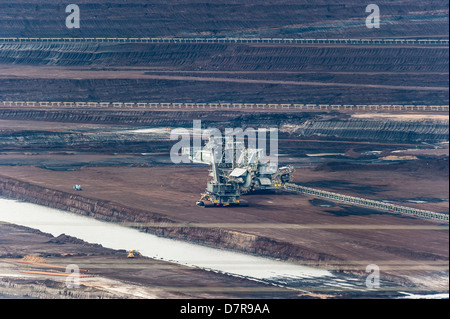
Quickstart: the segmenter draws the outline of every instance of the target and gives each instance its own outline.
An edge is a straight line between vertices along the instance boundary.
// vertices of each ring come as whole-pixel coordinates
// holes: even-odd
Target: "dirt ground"
[[[209,230],[223,230],[246,236],[263,238],[268,245],[273,241],[283,250],[282,257],[301,264],[323,267],[333,271],[357,275],[365,274],[367,264],[378,264],[384,277],[399,285],[414,286],[426,291],[446,291],[448,284],[448,225],[351,206],[286,192],[250,194],[242,197],[249,203],[249,207],[221,208],[202,208],[195,205],[205,187],[208,176],[208,166],[192,164],[173,165],[168,158],[169,142],[156,135],[139,142],[140,137],[121,137],[107,134],[130,126],[15,120],[1,120],[3,141],[7,141],[0,156],[0,174],[46,188],[143,211],[152,216],[155,212],[183,226]],[[29,294],[32,285],[40,292],[36,297],[47,296],[117,298],[157,298],[274,297],[289,298],[310,297],[228,276],[213,274],[151,259],[127,260],[122,252],[114,252],[96,246],[69,242],[48,244],[48,236],[35,232],[2,225],[0,229],[3,273],[7,274],[2,283],[5,296],[9,292]],[[366,141],[355,139],[330,140],[313,137],[305,139],[291,135],[282,135],[279,142],[282,162],[296,165],[293,183],[365,198],[394,201],[399,204],[444,213],[449,211],[448,192],[448,144],[424,145],[411,142]],[[22,274],[23,265],[8,261],[3,258],[20,258],[28,254],[46,255],[51,264],[64,265],[74,263],[90,270],[95,277],[83,278],[83,291],[68,291],[62,283],[51,276]],[[417,161],[379,161],[382,156],[410,154],[418,155]],[[272,248],[264,250],[267,256],[278,259],[279,253]],[[219,243],[204,238],[204,244],[221,247]],[[82,184],[83,192],[73,191],[73,184]],[[371,150],[380,150],[378,157],[364,154]],[[238,250],[255,253],[241,243]],[[321,154],[312,157],[306,154]],[[70,139],[59,139],[67,135]]]
[[[448,262],[448,227],[440,226],[433,222],[393,215],[339,204],[325,205],[309,197],[285,193],[259,194],[244,196],[250,207],[207,209],[198,207],[194,204],[203,190],[207,174],[207,167],[189,167],[158,166],[142,168],[132,167],[88,167],[73,171],[58,172],[32,167],[2,167],[2,174],[39,185],[75,194],[71,184],[81,183],[83,187],[82,196],[115,202],[131,207],[162,214],[180,223],[200,224],[204,227],[228,229],[269,238],[298,245],[336,258],[326,262],[336,269],[343,270],[363,268],[368,261],[389,269],[392,262],[405,266],[413,264],[426,271],[435,269],[437,260],[443,268]],[[426,174],[421,179],[404,172],[354,172],[333,172],[303,169],[296,172],[295,181],[311,186],[369,198],[414,198],[419,196],[446,197],[448,186],[443,178],[430,180]],[[414,204],[420,208],[448,210],[448,202],[428,204]],[[388,273],[401,274],[406,272],[394,268]],[[292,226],[301,225],[301,230]]]
[[[242,197],[249,203],[248,207],[206,209],[194,205],[205,188],[209,167],[201,165],[173,165],[166,159],[168,143],[158,139],[162,152],[144,156],[128,141],[105,148],[115,136],[105,138],[97,129],[103,130],[107,126],[96,124],[3,120],[1,124],[6,136],[26,136],[26,140],[18,139],[0,154],[0,174],[47,188],[93,199],[112,202],[124,206],[162,215],[182,225],[195,225],[209,229],[222,229],[265,238],[313,252],[317,256],[327,256],[322,259],[300,259],[285,253],[284,257],[298,262],[319,264],[330,269],[341,271],[364,271],[365,265],[373,263],[379,265],[387,275],[404,278],[420,278],[435,271],[448,271],[448,225],[339,204],[287,192],[251,194]],[[394,201],[399,204],[448,214],[448,145],[427,146],[413,143],[409,144],[355,140],[300,139],[282,136],[279,141],[283,163],[293,163],[296,167],[293,182],[307,186],[365,198]],[[411,161],[375,161],[369,164],[363,152],[380,148],[379,156],[408,154],[408,150],[416,152],[420,159]],[[61,144],[53,137],[55,132],[80,133],[86,132],[97,136],[98,140],[84,141],[82,151],[74,139],[70,139],[71,144]],[[313,158],[304,154],[341,153],[346,156],[323,157],[313,165],[304,165]],[[77,192],[72,189],[74,184],[82,184],[83,192]],[[107,165],[110,160],[116,161],[114,166]],[[44,131],[52,135],[42,135]]]
[[[241,127],[273,125],[279,127],[281,162],[294,164],[297,170],[293,181],[303,185],[366,198],[392,201],[402,205],[448,213],[448,113],[431,113],[353,114],[349,112],[248,112],[214,110],[190,112],[170,111],[83,109],[24,109],[1,108],[0,113],[0,175],[61,192],[141,210],[151,215],[155,213],[182,225],[196,225],[202,229],[262,238],[268,246],[283,249],[283,257],[301,263],[311,263],[342,272],[364,272],[367,264],[378,264],[384,275],[433,291],[448,291],[449,225],[339,204],[291,193],[262,193],[245,196],[249,207],[206,209],[194,206],[206,184],[208,167],[196,165],[173,165],[168,158],[169,140],[118,133],[119,127],[190,127],[193,119],[200,119],[208,125]],[[0,42],[0,101],[214,102],[255,103],[446,105],[449,101],[448,48],[442,45],[264,44],[242,43],[46,43],[37,41],[16,43]],[[334,3],[284,0],[262,4],[258,1],[201,3],[132,0],[124,4],[119,1],[82,1],[82,28],[69,30],[64,23],[64,4],[14,0],[0,4],[0,37],[169,37],[354,38],[358,39],[385,38],[448,39],[448,4],[437,2],[409,1],[404,3],[381,0],[382,28],[371,29],[364,26],[366,5],[343,0]],[[292,293],[225,276],[215,275],[153,260],[129,261],[120,253],[66,239],[63,245],[50,242],[48,235],[8,225],[0,225],[0,247],[5,257],[20,258],[27,254],[42,253],[54,264],[76,263],[91,270],[95,277],[87,278],[80,296],[109,297],[139,296],[148,298],[273,296],[290,297]],[[7,273],[8,282],[0,281],[0,289],[41,289],[46,282],[44,295],[73,293],[49,277],[25,277],[17,263],[0,259],[0,272]],[[73,184],[82,184],[83,192],[74,192]],[[199,240],[214,242],[199,231]],[[192,291],[192,281],[198,281],[200,289]],[[122,270],[109,267],[112,262]],[[75,253],[62,256],[65,250]]]
[[[126,251],[118,251],[105,248],[100,245],[87,243],[75,238],[62,235],[56,237],[26,227],[2,223],[0,227],[0,298],[11,297],[56,299],[61,298],[144,298],[148,299],[209,298],[295,298],[306,296],[286,289],[244,279],[196,269],[164,261],[147,258],[128,259]],[[23,273],[33,271],[60,273],[65,273],[65,267],[74,264],[78,266],[81,274],[91,276],[79,278],[79,287],[68,288],[66,284],[67,277],[50,274]],[[20,263],[24,257],[39,256],[43,263],[38,265]]]
[[[415,36],[421,38],[448,36],[448,24],[446,20],[448,9],[445,3],[415,1],[393,3],[386,0],[381,0],[377,3],[382,9],[382,27],[375,31],[364,26],[364,19],[369,15],[364,11],[367,4],[346,0],[332,1],[316,1],[313,6],[308,0],[282,0],[274,2],[262,2],[258,1],[234,2],[218,0],[213,2],[177,1],[166,1],[154,0],[150,1],[136,0],[128,1],[125,6],[121,1],[80,1],[82,27],[78,29],[69,29],[64,24],[66,4],[57,2],[49,3],[41,3],[37,1],[18,1],[6,0],[1,4],[2,12],[1,21],[4,26],[0,32],[0,36],[43,37],[142,37],[218,36],[256,37],[351,38],[369,38],[375,36],[390,38]]]

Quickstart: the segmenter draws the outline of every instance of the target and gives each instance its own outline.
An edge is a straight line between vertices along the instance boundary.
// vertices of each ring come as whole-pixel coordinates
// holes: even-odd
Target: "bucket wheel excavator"
[[[191,161],[195,163],[201,163],[210,165],[209,176],[206,189],[196,204],[203,207],[220,206],[246,206],[247,202],[241,200],[240,196],[252,192],[264,190],[272,190],[281,189],[285,184],[291,180],[294,170],[294,166],[286,166],[278,168],[277,163],[262,162],[263,149],[259,149],[245,148],[244,143],[236,141],[229,142],[222,138],[211,138],[203,148],[184,148],[183,153],[188,156]]]

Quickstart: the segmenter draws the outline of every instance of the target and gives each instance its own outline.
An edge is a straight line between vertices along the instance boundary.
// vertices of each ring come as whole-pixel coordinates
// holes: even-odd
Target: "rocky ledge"
[[[85,197],[47,188],[12,178],[0,175],[0,196],[16,199],[67,211],[101,220],[110,222],[132,224],[132,226],[142,231],[169,238],[185,240],[199,244],[219,248],[223,248],[264,256],[286,260],[305,260],[319,263],[323,266],[327,260],[335,261],[339,259],[334,256],[316,252],[291,243],[279,241],[269,238],[221,228],[198,227],[182,226],[176,221],[158,213],[128,207],[114,202]],[[141,226],[140,224],[158,224],[155,226]]]

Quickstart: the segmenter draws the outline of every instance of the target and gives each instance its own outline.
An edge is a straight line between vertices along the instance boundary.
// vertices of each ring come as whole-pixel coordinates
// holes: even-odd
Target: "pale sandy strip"
[[[449,230],[449,225],[395,225],[391,224],[385,225],[379,225],[375,224],[371,225],[363,224],[299,224],[277,223],[125,223],[118,223],[123,226],[134,227],[149,227],[166,228],[183,227],[206,228],[217,228],[250,229],[270,228],[271,229],[300,229],[298,230],[306,229],[323,229],[328,230],[341,229],[364,230]]]

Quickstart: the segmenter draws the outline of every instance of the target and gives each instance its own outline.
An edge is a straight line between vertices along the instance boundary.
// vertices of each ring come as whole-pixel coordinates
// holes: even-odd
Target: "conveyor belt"
[[[135,38],[127,37],[123,38],[101,37],[89,38],[81,37],[77,38],[73,37],[37,37],[33,38],[29,37],[2,37],[0,42],[18,43],[29,42],[62,43],[70,43],[74,42],[81,43],[168,43],[243,43],[290,44],[331,44],[370,45],[434,45],[449,46],[449,39],[419,39],[385,38],[369,38],[365,39],[351,38],[346,39],[334,38],[326,39],[304,38],[249,38],[229,37],[225,38],[203,37],[159,37],[153,38],[145,37]]]
[[[447,214],[434,212],[410,207],[398,205],[386,202],[355,197],[317,189],[303,186],[291,183],[287,183],[283,186],[286,190],[321,198],[325,198],[332,201],[343,202],[358,206],[370,208],[383,211],[416,217],[440,221],[447,223],[449,222],[449,215]]]
[[[128,108],[161,109],[266,109],[273,110],[277,109],[282,110],[327,110],[350,111],[412,111],[449,112],[449,105],[431,105],[379,104],[350,104],[346,105],[338,104],[314,104],[278,103],[200,103],[166,102],[109,102],[65,101],[0,101],[0,107],[32,107],[55,108]]]

